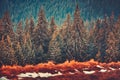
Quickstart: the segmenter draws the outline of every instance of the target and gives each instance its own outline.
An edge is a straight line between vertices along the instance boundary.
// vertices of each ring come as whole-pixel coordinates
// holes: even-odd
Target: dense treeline
[[[2,18],[0,20],[0,64],[3,65],[11,65],[15,64],[19,65],[32,64],[37,64],[41,62],[45,62],[49,60],[51,60],[57,63],[67,61],[65,60],[69,60],[86,61],[92,59],[92,58],[98,61],[104,62],[119,61],[120,59],[120,31],[120,18],[119,16],[117,20],[115,20],[113,12],[110,17],[106,16],[105,15],[104,19],[99,19],[94,23],[93,28],[88,31],[84,25],[84,23],[80,16],[80,11],[78,6],[77,4],[74,14],[74,18],[72,21],[69,13],[66,18],[66,19],[61,27],[58,27],[55,22],[53,17],[51,18],[51,22],[49,23],[47,22],[43,8],[40,9],[38,16],[38,21],[35,25],[34,20],[31,16],[31,19],[26,19],[25,24],[24,26],[22,21],[18,22],[16,29],[13,27],[15,26],[12,22],[8,12],[6,12]]]

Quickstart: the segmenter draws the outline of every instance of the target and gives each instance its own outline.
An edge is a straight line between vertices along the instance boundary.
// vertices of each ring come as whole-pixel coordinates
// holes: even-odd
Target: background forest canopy
[[[38,20],[36,25],[32,16],[31,17],[30,19],[26,19],[24,26],[22,21],[20,21],[16,24],[18,25],[14,25],[9,14],[9,12],[4,13],[3,17],[0,20],[0,65],[11,65],[15,64],[20,65],[33,64],[37,64],[41,62],[54,61],[55,63],[59,63],[63,62],[67,60],[86,61],[92,59],[94,59],[101,62],[105,62],[118,61],[120,60],[120,15],[119,17],[115,19],[114,17],[114,13],[112,11],[111,16],[109,16],[105,15],[103,19],[98,19],[95,21],[88,24],[87,24],[87,28],[84,23],[84,22],[80,16],[81,12],[80,13],[79,5],[76,5],[76,7],[74,11],[73,20],[71,19],[71,15],[67,14],[63,24],[59,27],[57,26],[55,22],[54,17],[51,17],[51,21],[47,22],[46,16],[43,7],[40,8],[38,15]],[[88,30],[88,26],[91,26],[90,30],[89,28]]]

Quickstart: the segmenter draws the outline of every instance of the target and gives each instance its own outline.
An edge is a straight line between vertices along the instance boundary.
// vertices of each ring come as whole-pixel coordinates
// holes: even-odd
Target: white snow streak
[[[98,72],[106,72],[108,70],[104,69],[102,69]]]
[[[84,74],[91,74],[95,73],[95,71],[83,71]]]
[[[103,68],[105,68],[99,65],[95,66],[102,69]]]
[[[21,77],[30,77],[34,78],[39,77],[50,77],[62,75],[62,74],[63,73],[59,72],[55,74],[52,74],[47,72],[45,73],[40,72],[38,73],[35,72],[31,73],[22,73],[16,76]]]
[[[111,67],[109,67],[109,69],[113,70],[117,70]]]
[[[55,74],[47,73],[42,73],[40,72],[38,73],[40,77],[50,77],[62,75],[62,74],[63,73],[59,72]]]
[[[0,80],[10,80],[5,77],[1,77]]]

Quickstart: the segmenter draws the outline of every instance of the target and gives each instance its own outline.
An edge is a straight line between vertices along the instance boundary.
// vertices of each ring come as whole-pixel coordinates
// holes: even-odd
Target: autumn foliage
[[[120,70],[119,72],[120,62],[102,63],[98,63],[100,62],[94,61],[92,58],[92,60],[85,62],[78,62],[73,60],[71,61],[67,61],[63,63],[59,64],[55,64],[52,62],[45,63],[41,63],[37,65],[29,65],[23,66],[25,67],[15,65],[13,66],[2,66],[0,69],[0,77],[5,76],[7,76],[7,78],[15,80],[19,77],[17,75],[21,73],[32,72],[37,72],[35,73],[41,72],[45,73],[46,72],[54,74],[61,71],[62,75],[46,78],[39,77],[38,79],[49,80],[84,80],[82,79],[89,80],[112,80],[110,79],[119,80],[120,78],[119,79],[120,74],[119,76]],[[95,71],[95,73],[93,74],[84,74],[83,72],[84,70],[91,71]],[[104,73],[98,72],[102,69],[99,67],[97,67],[98,65],[103,67],[103,68],[108,70],[107,72],[102,72]],[[22,80],[28,79],[26,80],[35,80],[38,78],[23,78]],[[114,70],[109,72],[109,71],[112,68],[116,69]],[[72,73],[74,74],[69,74]]]

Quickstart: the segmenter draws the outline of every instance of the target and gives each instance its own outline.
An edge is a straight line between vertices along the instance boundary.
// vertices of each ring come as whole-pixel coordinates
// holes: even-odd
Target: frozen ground
[[[0,69],[0,80],[84,80],[82,79],[87,80],[110,80],[108,79],[113,80],[120,80],[120,65],[119,61],[118,63],[107,63],[109,64],[104,63],[100,63],[92,61],[86,62],[78,62],[72,61],[70,62],[66,62],[62,64],[56,64],[49,62],[50,63],[39,64],[34,66],[30,65],[24,66],[26,67],[16,66],[4,66],[1,68]]]

